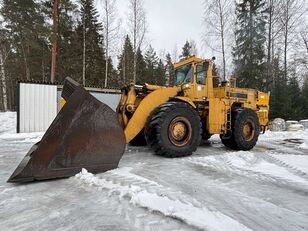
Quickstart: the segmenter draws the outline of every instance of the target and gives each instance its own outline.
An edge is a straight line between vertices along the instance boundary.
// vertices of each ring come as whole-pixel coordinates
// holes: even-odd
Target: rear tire
[[[232,133],[231,137],[229,137],[227,138],[222,135],[220,135],[220,138],[222,142],[224,145],[225,146],[229,148],[234,150],[238,150],[237,146],[235,142],[233,134]]]
[[[236,150],[240,150],[247,151],[252,149],[256,144],[259,136],[260,130],[259,122],[258,118],[256,114],[253,110],[249,109],[240,109],[233,112],[232,115],[233,119],[232,120],[232,133],[231,137],[226,139],[222,135],[220,136],[223,144],[227,147]]]
[[[147,142],[155,152],[157,154],[166,157],[176,158],[177,157],[182,157],[190,155],[195,151],[200,144],[201,140],[201,133],[202,129],[199,115],[194,108],[187,104],[182,102],[170,102],[162,105],[153,112],[147,124],[145,132]]]

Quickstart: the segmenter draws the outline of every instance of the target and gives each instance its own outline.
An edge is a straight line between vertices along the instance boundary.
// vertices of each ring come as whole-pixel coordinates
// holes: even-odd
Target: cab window
[[[183,66],[176,70],[175,73],[175,85],[179,85],[185,83],[191,83],[193,78],[193,74],[192,65],[190,64]]]
[[[204,62],[203,64],[198,64],[196,67],[197,83],[198,84],[200,84],[205,85],[206,83],[206,79],[208,67],[208,62]]]

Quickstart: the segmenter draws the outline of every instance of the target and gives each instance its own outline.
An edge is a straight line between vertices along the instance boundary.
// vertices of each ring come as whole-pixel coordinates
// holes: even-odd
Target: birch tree
[[[204,17],[204,24],[205,24],[204,28],[205,30],[203,38],[204,39],[204,43],[214,51],[218,52],[222,54],[222,65],[223,79],[226,79],[226,56],[227,50],[226,45],[227,45],[226,41],[230,32],[230,28],[232,20],[231,14],[233,7],[233,0],[211,0],[203,2],[205,6]],[[217,44],[218,40],[220,42]]]
[[[282,29],[280,25],[279,27],[279,22],[282,9],[281,10],[282,6],[279,2],[279,0],[267,0],[267,10],[268,14],[267,23],[267,48],[266,46],[267,52],[267,61],[266,59],[267,65],[267,80],[270,84],[273,80],[273,64],[275,57],[275,55],[277,48],[280,49],[279,47],[276,48],[279,42],[279,38],[281,35]]]
[[[9,35],[8,34],[6,30],[2,28],[3,26],[2,22],[0,20],[0,74],[1,84],[2,96],[2,100],[3,110],[6,111],[8,110],[8,97],[7,80],[5,68],[5,64],[8,57],[11,51],[8,40]]]
[[[4,64],[5,66],[5,61],[7,58],[9,53],[10,52],[6,51],[5,47],[0,44],[0,72],[1,80],[3,104],[3,110],[6,111],[7,111],[8,107],[7,95],[7,91],[6,76],[5,69]]]
[[[106,88],[108,84],[109,64],[110,56],[112,51],[112,47],[116,46],[116,44],[115,44],[118,39],[118,34],[120,25],[120,21],[118,20],[117,19],[117,15],[116,0],[102,0],[103,14],[103,26],[105,37],[105,53],[106,57],[105,64],[105,76],[104,87]]]
[[[3,27],[3,22],[0,21],[0,74],[1,84],[2,96],[2,100],[3,110],[6,111],[8,110],[8,97],[7,93],[8,91],[6,82],[7,82],[6,74],[5,69],[5,62],[9,55],[11,51],[10,46],[9,48],[9,43],[8,41],[9,35],[5,29]],[[1,3],[0,6],[1,8]]]
[[[136,83],[137,76],[137,50],[140,49],[144,41],[145,35],[147,30],[146,17],[146,13],[144,7],[144,0],[129,0],[129,11],[130,11],[128,20],[129,30],[130,36],[133,44],[134,58],[134,64],[133,71],[134,69],[133,78],[133,82]]]
[[[287,80],[288,76],[288,61],[289,51],[291,47],[292,44],[295,40],[298,35],[298,30],[299,26],[302,21],[304,16],[307,11],[305,5],[305,0],[284,0],[280,1],[281,6],[280,23],[280,24],[282,31],[282,39],[284,59],[283,63],[284,69],[284,76]]]
[[[175,44],[173,48],[172,52],[171,56],[172,54],[172,60],[174,63],[178,62],[179,58],[179,52],[177,44]]]

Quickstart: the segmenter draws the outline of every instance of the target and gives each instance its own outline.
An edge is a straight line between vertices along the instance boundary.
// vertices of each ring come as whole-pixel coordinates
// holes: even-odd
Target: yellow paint
[[[258,92],[258,99],[257,103],[258,105],[262,105],[266,106],[269,105],[269,95],[267,94],[262,92]]]
[[[147,120],[151,113],[151,112],[164,103],[169,101],[169,98],[171,98],[175,96],[179,90],[179,88],[175,87],[171,88],[161,88],[155,91],[154,91],[148,95],[141,101],[133,115],[133,117],[128,121],[127,126],[126,126],[124,131],[126,139],[127,144],[128,143],[145,127]]]
[[[172,66],[174,66],[174,69],[178,69],[178,68],[187,64],[194,63],[199,63],[205,61],[202,59],[198,58],[194,56],[193,56],[189,58],[181,61],[177,63],[176,63]]]
[[[187,97],[182,97],[178,96],[173,98],[170,100],[175,99],[185,102],[189,104],[194,108],[196,108],[196,106],[193,101],[189,98]]]
[[[151,91],[157,90],[163,88],[165,87],[159,86],[154,85],[146,84],[146,88]]]
[[[60,104],[61,108],[64,107],[64,106],[66,102],[64,98],[61,98],[60,100]]]
[[[207,119],[208,119],[208,130],[210,134],[219,134],[223,133],[224,129],[226,110],[225,104],[224,101],[218,98],[213,98],[209,100],[209,115]]]

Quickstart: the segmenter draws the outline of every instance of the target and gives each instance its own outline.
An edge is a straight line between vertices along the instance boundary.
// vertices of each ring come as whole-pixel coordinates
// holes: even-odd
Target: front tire
[[[157,154],[165,157],[169,157],[173,158],[178,157],[182,157],[190,155],[195,151],[200,144],[201,140],[201,132],[202,130],[199,116],[195,109],[183,102],[170,102],[162,105],[153,112],[147,124],[145,133],[147,142],[155,152]]]

